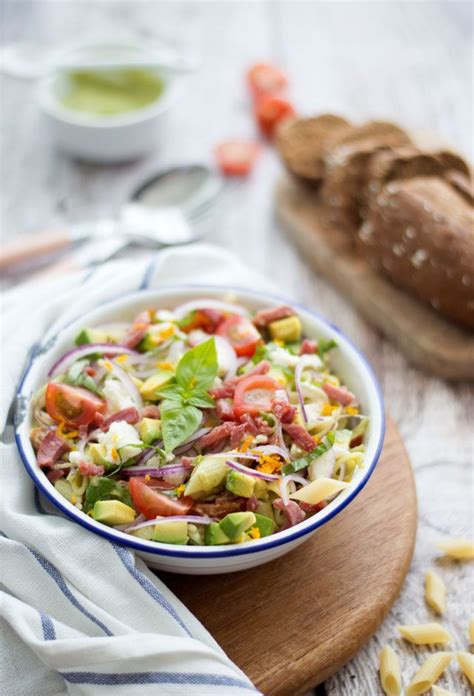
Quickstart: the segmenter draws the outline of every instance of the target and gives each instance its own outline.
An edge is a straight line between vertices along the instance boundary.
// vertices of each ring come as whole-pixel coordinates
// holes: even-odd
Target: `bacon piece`
[[[224,384],[209,390],[209,394],[216,399],[233,398],[234,394],[235,388],[234,386],[228,383],[224,383]]]
[[[285,529],[299,523],[305,519],[306,515],[296,502],[291,500],[285,505],[284,501],[280,497],[273,502],[273,507],[277,508],[283,512],[285,516],[285,523],[281,529]]]
[[[283,429],[290,437],[294,442],[297,445],[301,448],[307,451],[312,451],[315,447],[315,442],[310,434],[300,424],[283,424]]]
[[[70,451],[71,448],[67,441],[57,435],[55,431],[50,430],[41,442],[37,456],[37,462],[40,467],[47,467],[51,466],[59,460],[63,454]]]
[[[33,447],[35,451],[38,451],[44,439],[48,433],[50,429],[45,426],[41,426],[33,429],[30,433],[30,439]]]
[[[88,436],[88,425],[80,425],[78,428],[80,438],[83,439]],[[99,413],[98,411],[96,414],[96,416],[100,414]],[[102,417],[102,414],[99,415],[101,415]]]
[[[283,305],[279,307],[258,311],[253,319],[253,324],[259,328],[264,328],[274,321],[276,321],[288,317],[296,315],[295,309],[294,311],[290,306]]]
[[[345,406],[349,405],[356,399],[355,395],[350,392],[347,388],[343,387],[337,387],[327,382],[321,386],[329,398],[340,403]]]
[[[317,351],[317,345],[316,341],[308,339],[304,339],[300,348],[299,354],[301,355],[310,354],[315,354]]]
[[[228,427],[229,423],[224,423],[224,424],[214,427],[210,432],[203,436],[195,443],[195,447],[199,447],[201,450],[209,448],[221,443],[223,444],[229,436],[229,429]]]
[[[362,444],[364,436],[362,435],[364,434],[360,434],[350,440],[350,448],[356,447]]]
[[[216,498],[215,502],[201,503],[195,503],[191,511],[191,514],[205,515],[213,517],[221,518],[230,513],[243,511],[246,509],[247,499],[242,497],[226,497],[222,496]]]
[[[136,317],[132,325],[128,330],[126,335],[122,343],[125,347],[132,349],[138,345],[145,335],[151,322],[149,311],[144,311]]]
[[[141,418],[145,418],[160,419],[160,415],[161,416],[159,407],[155,405],[149,405],[140,409],[139,413]]]
[[[54,484],[56,481],[65,476],[65,472],[64,469],[51,469],[46,475],[49,481]]]
[[[253,495],[247,500],[246,509],[248,511],[255,512],[257,508],[258,504],[258,499]]]
[[[245,424],[236,425],[232,424],[234,426],[230,430],[230,444],[233,449],[237,448],[240,444],[247,431],[247,425]]]
[[[216,411],[218,418],[222,421],[234,421],[235,418],[232,401],[228,399],[216,399]]]
[[[318,512],[324,508],[328,504],[324,501],[314,504],[303,501],[300,501],[299,505],[304,512],[308,514],[314,514]]]
[[[296,407],[291,405],[287,402],[275,398],[272,402],[272,412],[280,421],[282,423],[288,424],[293,422],[296,412]]]
[[[104,421],[100,427],[104,432],[108,430],[110,426],[113,422],[121,421],[125,421],[130,424],[134,424],[138,423],[140,419],[140,415],[138,411],[135,407],[128,407],[117,412],[104,420]]]
[[[256,436],[258,433],[258,428],[254,420],[250,414],[244,413],[240,418],[240,423],[245,424],[246,430],[250,435]]]
[[[105,467],[101,465],[96,465],[93,463],[84,461],[80,461],[79,466],[80,472],[85,476],[102,476],[105,471]]]

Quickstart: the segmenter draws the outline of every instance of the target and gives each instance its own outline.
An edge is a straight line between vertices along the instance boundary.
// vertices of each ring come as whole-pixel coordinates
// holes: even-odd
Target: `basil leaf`
[[[266,358],[267,351],[265,345],[258,345],[252,358],[251,361],[253,364],[257,364]]]
[[[339,345],[332,339],[327,340],[323,339],[318,339],[318,353],[321,358],[323,358],[327,352]]]
[[[190,405],[183,405],[177,402],[165,400],[161,405],[161,417],[162,435],[166,453],[170,452],[185,441],[191,435],[198,429],[202,419],[201,411],[197,407]]]
[[[289,474],[294,473],[308,466],[313,461],[318,458],[330,449],[334,443],[335,435],[333,431],[330,431],[322,442],[313,450],[304,457],[299,458],[290,463],[283,466],[281,470],[284,474]]]
[[[92,477],[87,487],[84,502],[84,512],[88,512],[98,500],[118,500],[133,508],[131,497],[127,486],[123,486],[119,482],[103,477]]]
[[[183,390],[180,386],[175,383],[171,383],[156,392],[157,396],[158,396],[164,399],[181,403],[183,399]]]
[[[184,399],[184,404],[195,406],[201,408],[213,408],[215,405],[215,401],[208,393],[203,390],[197,390],[189,397]]]
[[[186,352],[179,362],[176,371],[176,382],[191,396],[190,392],[196,389],[208,390],[211,387],[217,374],[218,367],[217,354],[214,337],[198,345]]]

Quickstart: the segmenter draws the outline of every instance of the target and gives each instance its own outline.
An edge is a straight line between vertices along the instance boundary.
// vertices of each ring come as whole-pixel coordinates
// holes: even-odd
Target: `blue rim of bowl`
[[[379,383],[366,357],[338,327],[317,313],[301,304],[273,294],[241,287],[186,284],[177,286],[166,285],[158,288],[144,288],[101,303],[96,309],[103,308],[120,300],[137,297],[148,292],[196,290],[201,288],[208,291],[216,290],[222,292],[248,293],[266,300],[289,304],[309,314],[328,326],[343,338],[360,358],[375,389],[380,415],[381,427],[376,449],[365,476],[353,490],[324,519],[315,519],[314,523],[302,529],[295,525],[295,531],[282,538],[278,538],[278,533],[256,546],[248,544],[218,550],[200,546],[200,552],[192,552],[188,546],[185,551],[166,549],[160,546],[155,550],[133,539],[123,538],[125,534],[115,530],[113,534],[105,527],[101,529],[96,527],[83,518],[73,512],[50,494],[51,484],[44,483],[37,475],[36,469],[30,462],[22,444],[18,426],[15,421],[15,440],[21,458],[29,476],[53,506],[59,509],[68,517],[88,530],[105,538],[109,541],[129,547],[141,552],[157,556],[200,559],[227,558],[266,551],[301,538],[311,533],[331,520],[349,504],[363,489],[371,477],[380,457],[384,441],[385,429],[384,401]],[[21,400],[23,386],[31,368],[35,357],[31,355],[16,392],[16,401]],[[77,321],[81,317],[76,317],[61,328],[55,336]]]

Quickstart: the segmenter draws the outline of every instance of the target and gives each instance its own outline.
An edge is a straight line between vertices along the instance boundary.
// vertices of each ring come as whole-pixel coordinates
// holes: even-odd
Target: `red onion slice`
[[[136,352],[123,346],[115,344],[103,343],[94,343],[79,347],[71,350],[63,354],[53,365],[48,372],[48,376],[50,377],[62,372],[66,371],[68,367],[78,360],[89,355],[97,353],[104,355],[118,355],[123,354],[132,355],[136,355]]]
[[[288,483],[291,481],[298,483],[304,486],[310,482],[302,476],[295,474],[291,474],[281,478],[279,482],[280,495],[285,505],[288,505],[289,499],[287,488]]]
[[[250,468],[244,465],[234,462],[227,460],[226,463],[230,468],[237,472],[246,474],[255,478],[267,481],[278,481],[280,477],[276,475],[263,473]]]
[[[260,446],[256,446],[252,449],[259,452],[264,454],[269,455],[275,454],[280,456],[287,461],[290,461],[290,456],[288,450],[276,445],[262,445]]]
[[[295,369],[295,384],[297,393],[301,408],[303,418],[306,424],[308,420],[304,402],[304,397],[302,392],[301,383],[302,374],[305,368],[309,367],[313,367],[318,370],[322,367],[322,363],[319,357],[314,355],[304,355],[301,356]]]
[[[178,320],[182,318],[187,314],[192,311],[200,309],[212,309],[229,312],[234,314],[238,314],[246,317],[250,316],[249,312],[243,306],[212,299],[198,299],[183,304],[176,307],[173,313]]]
[[[217,521],[217,518],[189,515],[187,516],[173,516],[156,518],[152,520],[148,520],[144,522],[126,527],[123,531],[129,532],[149,526],[165,523],[164,524],[177,521],[182,521],[193,524],[209,525],[213,522]]]
[[[106,368],[110,364],[111,369],[109,370],[121,383],[136,406],[140,409],[143,405],[143,400],[130,375],[121,368],[113,361],[108,361]]]
[[[167,475],[176,474],[182,474],[186,473],[194,468],[192,465],[178,464],[171,465],[160,467],[149,467],[137,466],[122,468],[121,473],[130,476],[142,476],[149,475],[150,477],[163,478]]]

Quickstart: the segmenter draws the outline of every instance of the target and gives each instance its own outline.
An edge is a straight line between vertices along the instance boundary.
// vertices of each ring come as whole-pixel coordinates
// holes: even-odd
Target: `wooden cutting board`
[[[352,657],[375,631],[398,595],[409,566],[415,542],[417,518],[416,494],[411,466],[400,435],[389,419],[383,453],[375,471],[365,488],[345,510],[321,528],[306,542],[290,553],[263,566],[233,574],[195,577],[160,573],[160,577],[201,621],[228,654],[266,696],[296,696],[324,681]]]
[[[275,199],[276,212],[288,234],[314,269],[332,283],[358,310],[369,321],[398,346],[410,362],[441,377],[458,380],[474,380],[474,334],[457,327],[404,291],[399,289],[372,269],[353,249],[347,235],[336,227],[332,227],[325,221],[316,195],[286,178],[278,183]]]

